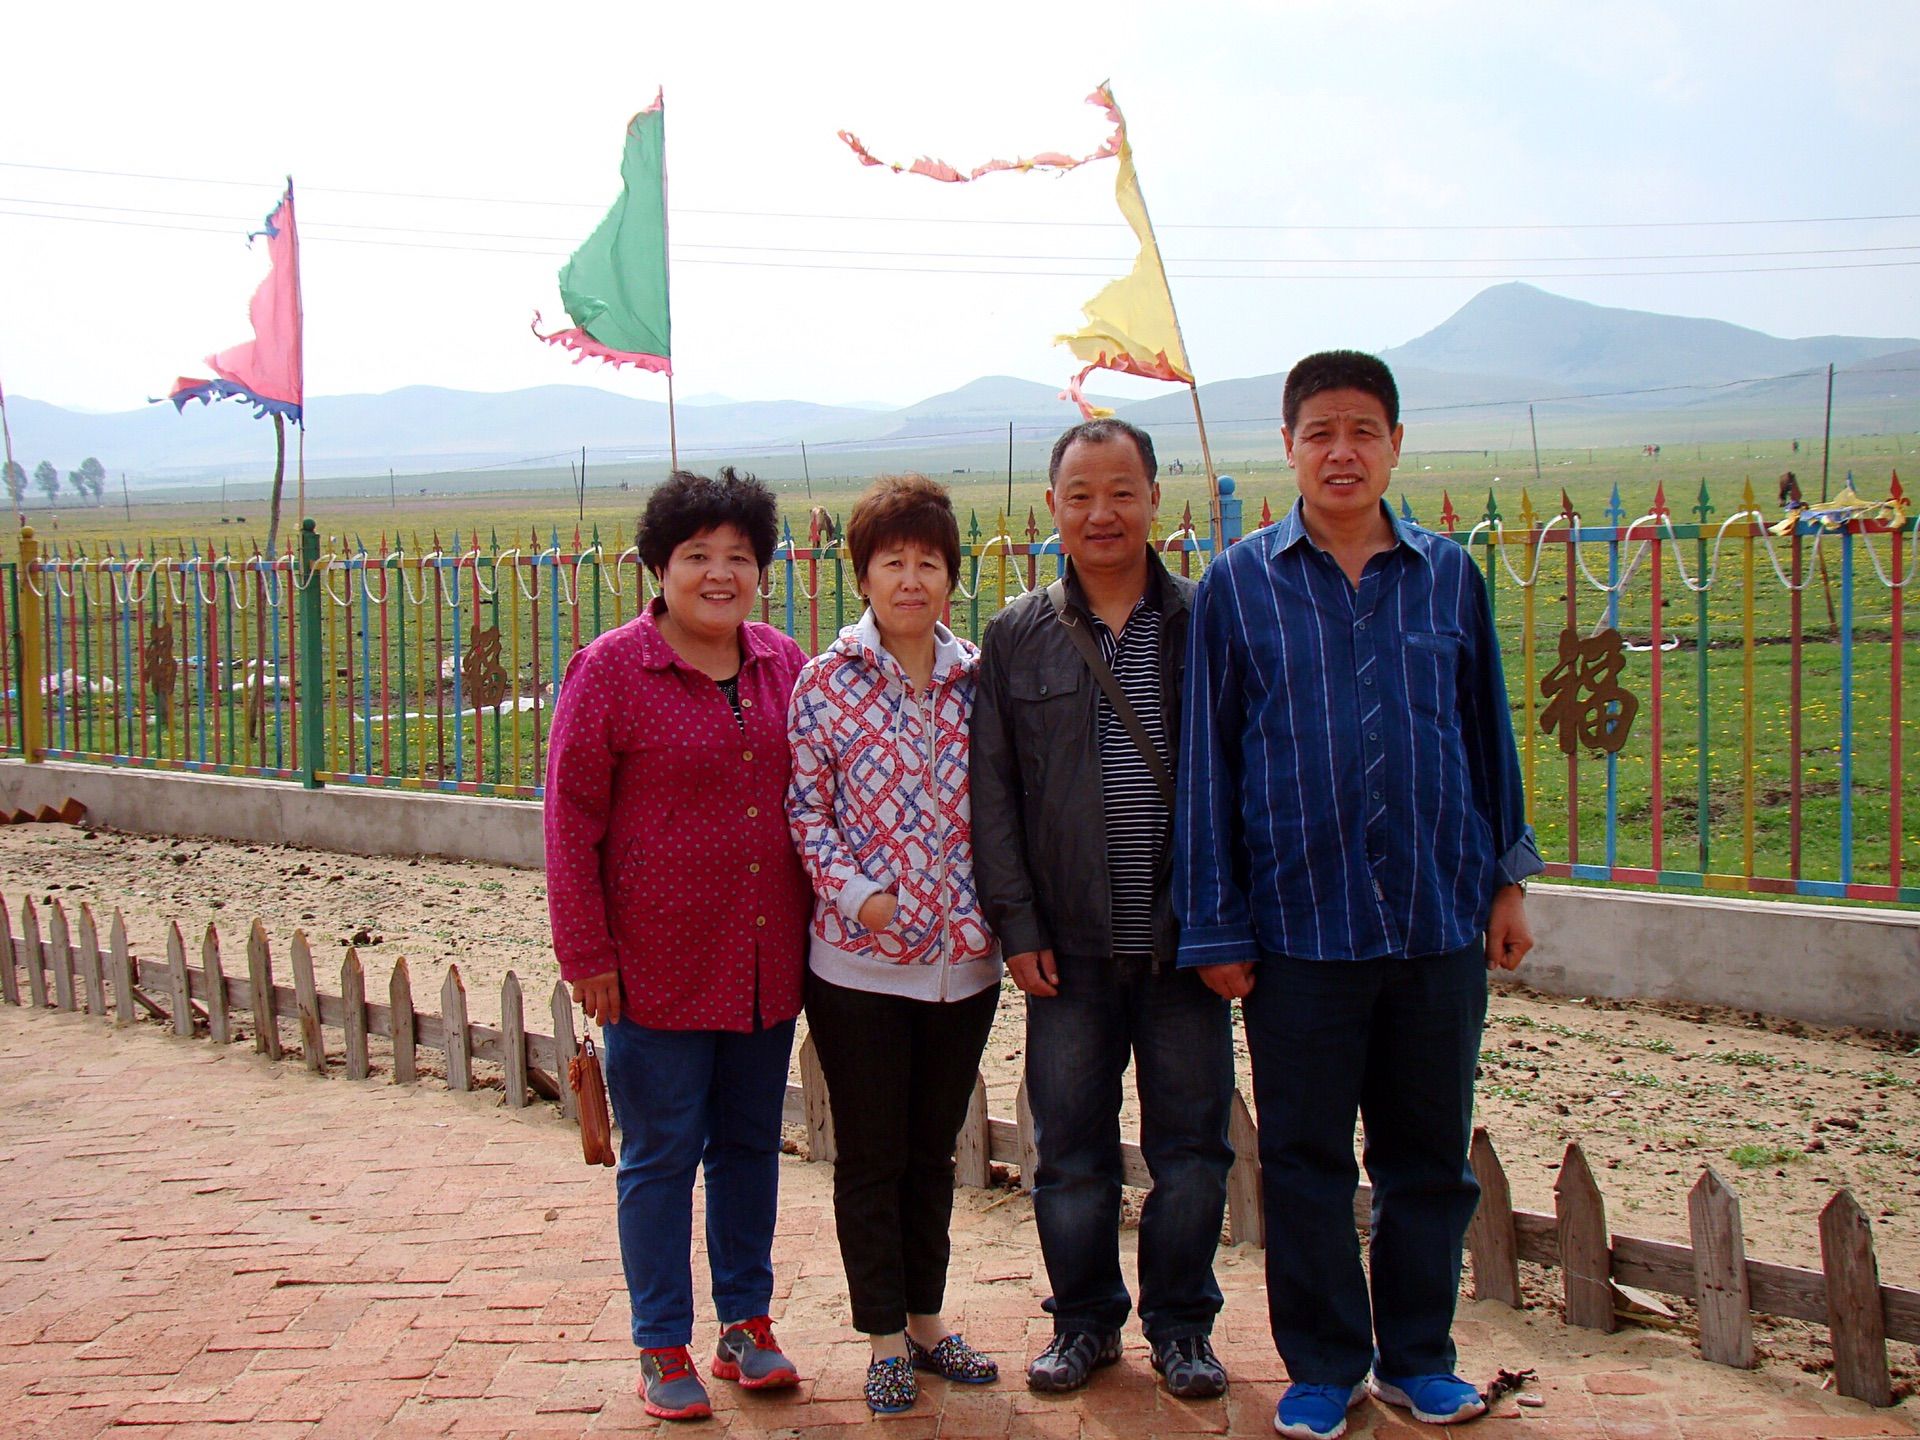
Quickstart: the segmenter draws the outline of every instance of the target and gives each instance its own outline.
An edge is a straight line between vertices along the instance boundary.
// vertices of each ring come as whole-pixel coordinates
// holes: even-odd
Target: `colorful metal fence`
[[[1523,490],[1511,526],[1493,499],[1469,522],[1444,494],[1433,527],[1476,554],[1495,598],[1532,816],[1554,875],[1585,881],[1919,903],[1920,837],[1905,837],[1906,595],[1920,557],[1898,479],[1877,511],[1770,527],[1748,494],[1720,520],[1704,487],[1688,523],[1676,523],[1660,490],[1646,513],[1629,521],[1616,493],[1601,525],[1573,510],[1538,516]],[[30,535],[0,585],[6,630],[0,735],[15,752],[34,734],[33,755],[212,773],[539,799],[555,684],[580,646],[632,617],[654,590],[620,534],[386,542],[323,554],[311,521],[284,555],[237,557],[204,549],[40,556]],[[818,519],[803,545],[786,532],[763,583],[759,614],[815,653],[860,611],[845,547],[821,536]],[[1000,605],[1060,573],[1059,545],[1030,511],[1024,523],[971,521],[949,623],[973,638]],[[1178,568],[1196,575],[1215,548],[1186,515],[1154,538]],[[1578,647],[1617,630],[1607,689],[1579,691]],[[1239,530],[1239,500],[1228,491],[1223,518],[1229,543]],[[1590,749],[1599,735],[1626,739],[1614,754]]]

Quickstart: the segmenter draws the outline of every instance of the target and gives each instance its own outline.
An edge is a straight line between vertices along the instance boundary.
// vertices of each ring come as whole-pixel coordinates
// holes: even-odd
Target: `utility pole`
[[[1822,470],[1821,499],[1823,504],[1829,500],[1829,462],[1831,441],[1832,410],[1835,366],[1830,362],[1827,368],[1827,381]]]
[[[390,492],[390,509],[397,509],[397,492],[395,487],[394,472],[391,466],[389,470]]]
[[[123,507],[126,519],[130,522],[130,499],[127,488],[127,478],[124,471],[122,475],[123,487]]]
[[[1534,407],[1533,403],[1529,402],[1529,420],[1536,485],[1542,484],[1542,479]]]
[[[809,500],[812,501],[812,496],[810,476],[810,466],[805,443],[803,439],[800,443],[803,463],[803,475]]]
[[[578,508],[577,515],[580,520],[584,521],[584,497],[587,480],[587,449],[583,444],[581,451],[579,478]]]
[[[1014,463],[1014,453],[1013,422],[1008,421],[1008,460],[1007,501],[1005,514],[1011,518],[1013,503]]]

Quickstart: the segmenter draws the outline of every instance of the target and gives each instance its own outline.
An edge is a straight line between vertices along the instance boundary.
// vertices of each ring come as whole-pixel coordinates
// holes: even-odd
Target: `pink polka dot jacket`
[[[870,610],[802,671],[791,701],[790,730],[795,763],[786,810],[816,897],[809,960],[814,972],[834,984],[928,1000],[959,1000],[999,982],[1001,955],[980,907],[974,879],[969,786],[969,749],[978,649],[940,625],[931,685],[917,692],[881,640]],[[897,911],[885,929],[871,932],[858,918],[862,905],[882,890],[895,894]]]
[[[738,680],[744,729],[713,678],[684,662],[657,629],[652,609],[579,650],[568,667],[553,711],[544,808],[545,855],[551,928],[562,979],[573,981],[618,970],[624,1016],[652,1029],[748,1032],[792,1018],[800,1012],[811,889],[792,846],[784,809],[791,764],[786,732],[787,705],[805,656],[793,641],[770,626],[749,622],[740,627],[743,661]]]

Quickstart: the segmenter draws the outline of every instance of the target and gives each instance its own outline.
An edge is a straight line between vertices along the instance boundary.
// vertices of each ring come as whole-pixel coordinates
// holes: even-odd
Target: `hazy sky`
[[[1514,277],[1598,303],[1716,317],[1781,334],[1920,334],[1920,218],[1753,224],[1675,223],[1920,215],[1920,91],[1910,82],[1920,6],[1860,4],[1324,3],[1034,5],[348,4],[234,9],[111,4],[18,7],[9,14],[0,117],[0,377],[8,391],[83,408],[129,408],[248,333],[244,306],[263,264],[242,242],[293,174],[303,232],[309,393],[370,392],[417,383],[486,390],[575,382],[662,399],[660,379],[572,363],[527,333],[533,310],[561,319],[554,271],[614,198],[625,119],[665,85],[671,186],[676,378],[681,395],[906,403],[991,372],[1064,382],[1071,356],[1049,343],[1132,254],[1112,201],[1113,164],[950,187],[860,166],[834,137],[845,126],[889,159],[932,153],[962,166],[1039,149],[1090,150],[1105,132],[1085,93],[1109,76],[1125,112],[1195,367],[1203,380],[1274,371],[1323,344],[1393,345],[1432,327],[1485,285]],[[1099,390],[1143,394],[1151,385],[1103,380]]]

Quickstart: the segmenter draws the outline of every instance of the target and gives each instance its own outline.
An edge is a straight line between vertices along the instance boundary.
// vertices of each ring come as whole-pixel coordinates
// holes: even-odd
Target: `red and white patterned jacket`
[[[999,982],[1000,951],[980,909],[974,881],[968,767],[978,650],[940,625],[931,687],[916,693],[898,663],[883,648],[870,610],[800,672],[788,716],[794,767],[787,808],[791,830],[816,895],[809,965],[831,983],[930,1000],[957,1000]],[[877,934],[857,919],[863,903],[883,890],[899,900],[894,920]]]

